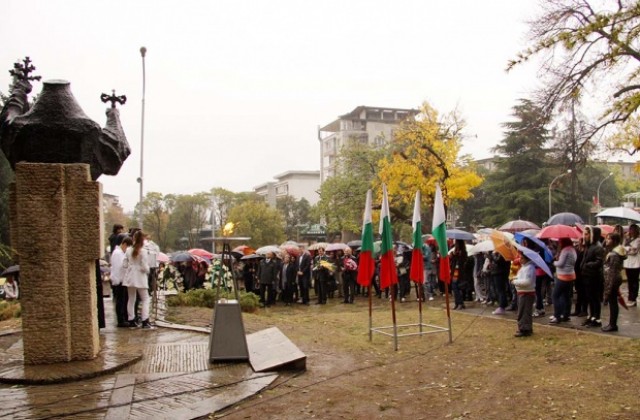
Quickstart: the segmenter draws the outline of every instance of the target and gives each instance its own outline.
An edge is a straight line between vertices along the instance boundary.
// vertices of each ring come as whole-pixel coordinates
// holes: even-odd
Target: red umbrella
[[[628,307],[626,302],[620,291],[618,289],[618,295],[617,299],[619,303],[624,309],[628,310]]]
[[[246,245],[242,245],[235,247],[232,251],[232,252],[236,252],[240,254],[247,255],[251,255],[255,253],[255,250],[252,248]]]
[[[608,225],[597,225],[601,230],[602,234],[608,234],[613,232],[615,228],[614,226]]]
[[[567,238],[576,239],[582,237],[579,231],[573,227],[565,225],[558,224],[554,225],[547,226],[540,231],[537,237],[541,239],[552,239]]]
[[[206,258],[210,260],[213,258],[214,254],[210,252],[203,249],[195,248],[196,249],[192,249],[188,250],[189,253],[196,256]]]
[[[296,243],[296,245],[287,244],[289,245],[282,245],[281,244],[280,249],[284,251],[290,255],[294,257],[299,257],[301,252],[299,247]]]
[[[540,229],[540,227],[534,223],[529,221],[523,220],[513,220],[515,221],[510,221],[502,225],[498,230],[505,231],[513,233],[522,231],[530,229]]]

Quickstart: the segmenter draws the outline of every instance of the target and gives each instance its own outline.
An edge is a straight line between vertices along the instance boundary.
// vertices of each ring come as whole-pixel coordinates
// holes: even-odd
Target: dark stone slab
[[[272,327],[249,335],[247,337],[247,343],[249,348],[250,360],[251,367],[257,372],[262,372],[282,370],[306,370],[306,355],[276,327]]]
[[[237,301],[233,300],[228,302],[218,301],[215,306],[210,341],[210,362],[246,361],[249,359],[249,355],[240,305]]]

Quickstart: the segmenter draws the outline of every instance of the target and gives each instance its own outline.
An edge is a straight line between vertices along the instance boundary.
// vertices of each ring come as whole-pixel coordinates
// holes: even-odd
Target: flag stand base
[[[394,337],[397,335],[397,337],[401,337],[432,334],[435,333],[447,332],[450,330],[447,328],[431,324],[415,323],[413,324],[399,324],[394,328],[418,327],[424,327],[432,329],[428,331],[422,331],[422,328],[420,332],[404,333],[399,333],[395,335],[392,333],[390,333],[383,330],[394,329],[393,325],[389,326],[375,327],[371,327],[370,331],[384,335]]]

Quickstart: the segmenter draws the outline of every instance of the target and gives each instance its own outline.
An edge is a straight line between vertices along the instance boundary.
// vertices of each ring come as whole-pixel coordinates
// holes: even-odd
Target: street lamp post
[[[567,172],[561,174],[557,176],[553,179],[549,185],[548,194],[549,217],[550,219],[552,215],[552,200],[551,193],[552,187],[556,180],[557,180],[561,177],[568,174],[571,174],[572,170],[568,168]]]
[[[141,123],[141,138],[140,161],[140,175],[138,179],[139,185],[139,228],[143,230],[143,183],[144,151],[144,133],[145,111],[145,98],[146,82],[145,59],[147,49],[143,45],[140,49],[142,60],[142,100]]]
[[[598,210],[599,211],[601,210],[600,197],[600,190],[601,186],[604,182],[606,180],[613,175],[613,172],[611,172],[603,179],[602,179],[598,186],[597,191],[597,195],[596,195]]]

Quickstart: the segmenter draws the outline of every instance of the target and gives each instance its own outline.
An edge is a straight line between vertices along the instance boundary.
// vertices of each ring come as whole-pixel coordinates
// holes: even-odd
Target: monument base
[[[210,341],[210,362],[249,361],[249,354],[242,317],[241,306],[237,300],[220,300],[216,302],[214,311]]]

